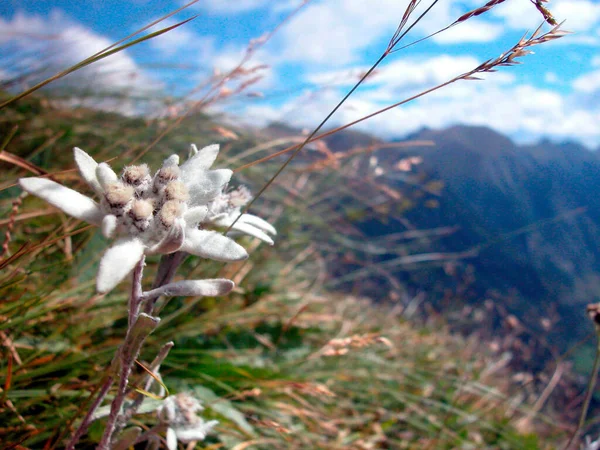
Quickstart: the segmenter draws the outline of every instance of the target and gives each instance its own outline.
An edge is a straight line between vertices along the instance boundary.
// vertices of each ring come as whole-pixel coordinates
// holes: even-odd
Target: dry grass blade
[[[32,248],[32,244],[29,242],[24,243],[16,252],[9,257],[0,261],[0,270],[1,270],[12,264],[22,257],[30,252]]]
[[[228,229],[229,232],[244,213],[249,210],[254,203],[265,191],[286,168],[291,162],[302,150],[317,134],[329,120],[339,109],[354,93],[377,68],[384,60],[389,55],[391,50],[416,24],[420,22],[439,0],[434,0],[424,13],[420,15],[406,31],[398,36],[369,69],[361,75],[360,79],[353,86],[336,105],[316,127],[292,153],[269,180],[263,185],[256,195],[243,209],[240,214]],[[413,5],[411,1],[408,6],[401,21],[401,25],[405,23],[412,10]]]
[[[316,136],[312,136],[303,143],[280,151],[274,154],[236,168],[235,172],[243,170],[257,164],[262,163],[281,155],[293,151],[292,158],[301,150],[306,143],[312,142],[332,135],[340,131],[351,127],[397,107],[408,103],[456,82],[462,80],[478,80],[474,75],[478,73],[493,72],[495,67],[510,66],[521,63],[515,59],[525,56],[531,52],[527,48],[560,38],[570,33],[560,29],[561,23],[549,31],[538,37],[540,31],[540,27],[527,39],[523,38],[514,46],[509,50],[496,58],[488,60],[469,72],[464,73],[445,82],[413,96],[388,106],[342,126]],[[272,179],[276,178],[285,167],[282,167]],[[266,188],[266,187],[257,194],[256,199]]]
[[[400,24],[393,37],[390,42],[386,51],[388,54],[393,52],[395,48],[406,35],[427,15],[438,2],[440,0],[434,0],[428,8],[412,23],[410,27],[403,32],[401,32],[403,28],[407,22],[408,16],[413,12],[416,5],[413,6],[411,1],[408,7]]]
[[[167,387],[162,380],[153,371],[137,360],[135,362],[144,372],[164,389],[165,393],[163,396],[157,395],[142,388],[134,387],[134,391],[145,396],[158,400],[162,400],[169,396],[169,391]]]
[[[554,26],[558,24],[557,22],[550,11],[541,4],[544,2],[549,0],[530,0],[535,6],[542,15],[547,23]]]
[[[18,130],[18,125],[15,125],[5,137],[0,145],[0,150],[4,151]]]
[[[32,163],[16,155],[10,153],[4,150],[0,150],[0,160],[14,165],[22,168],[36,175],[47,175],[48,172]]]
[[[2,224],[7,224],[7,228],[5,234],[5,239],[2,245],[2,249],[0,252],[0,256],[3,256],[8,253],[8,250],[11,239],[14,226],[17,220],[17,216],[19,209],[22,204],[23,199],[24,195],[20,195],[17,199],[13,201],[11,211],[9,218],[2,221]]]
[[[131,407],[113,423],[115,436],[133,422],[147,436],[164,424],[160,416],[146,414],[154,404],[148,396],[159,400],[157,383],[175,393],[197,390],[207,418],[221,422],[205,446],[243,449],[252,447],[333,449],[402,448],[540,448],[514,430],[514,418],[535,416],[536,424],[545,417],[538,413],[560,380],[559,367],[544,392],[529,390],[527,400],[511,396],[516,385],[505,362],[478,341],[451,333],[423,294],[407,293],[402,271],[434,266],[444,270],[457,259],[470,258],[477,250],[452,253],[426,245],[455,231],[451,228],[417,229],[411,224],[413,208],[439,198],[441,190],[424,172],[428,149],[419,157],[409,147],[433,145],[430,141],[384,143],[372,137],[357,145],[322,138],[459,80],[475,80],[479,72],[493,71],[495,66],[511,65],[533,45],[561,36],[536,32],[499,57],[428,91],[326,133],[278,139],[285,127],[266,130],[272,142],[262,143],[263,135],[245,127],[231,128],[206,114],[190,114],[241,92],[259,79],[261,66],[246,67],[249,58],[278,28],[250,43],[238,66],[225,74],[216,73],[189,93],[203,97],[194,103],[186,94],[168,116],[145,120],[83,109],[36,108],[37,95],[6,110],[27,110],[41,125],[24,130],[17,140],[5,139],[0,160],[43,177],[71,173],[60,180],[74,183],[75,171],[55,172],[72,165],[63,152],[54,152],[49,146],[72,147],[79,138],[97,161],[116,155],[131,164],[130,155],[140,157],[179,125],[183,126],[160,144],[168,149],[199,134],[221,142],[228,164],[240,165],[235,172],[314,143],[315,150],[277,179],[255,212],[276,219],[279,238],[275,250],[250,237],[240,241],[253,258],[224,266],[175,254],[158,265],[149,257],[147,271],[156,271],[158,282],[198,276],[231,279],[238,285],[225,302],[210,297],[176,298],[155,305],[164,314],[137,363],[143,367],[118,389]],[[11,215],[0,222],[8,227],[16,254],[0,262],[8,270],[0,287],[5,298],[0,304],[1,340],[11,359],[4,366],[4,398],[19,408],[0,429],[15,446],[60,448],[76,428],[71,444],[81,438],[81,448],[92,447],[105,415],[87,433],[93,412],[107,401],[113,382],[112,355],[132,321],[123,308],[126,293],[122,285],[108,295],[92,294],[98,259],[108,244],[99,232],[74,237],[69,247],[64,240],[91,228],[44,208],[20,213],[14,203]],[[389,44],[393,47],[423,16],[411,25],[420,0],[407,0],[408,6]],[[242,173],[243,184],[261,186],[281,164],[277,162]],[[362,226],[367,219],[378,225],[399,224],[395,234],[374,237]],[[357,295],[370,295],[380,289],[394,305],[376,304]],[[431,312],[424,327],[407,321],[422,312]],[[341,280],[345,293],[329,292],[330,280]],[[120,50],[127,37],[92,58]],[[148,154],[148,164],[155,164],[163,156],[157,150]],[[248,161],[291,144],[287,149],[243,166]],[[76,119],[77,128],[62,135],[51,133],[60,127],[69,130]],[[62,122],[47,121],[47,115],[62,116]],[[134,280],[151,284],[139,271]],[[4,206],[8,210],[12,196],[6,191]],[[41,161],[42,168],[28,166],[29,161]],[[370,75],[361,71],[359,86]],[[428,12],[438,1],[428,0]],[[19,221],[38,216],[28,224]],[[488,9],[501,1],[487,2]],[[157,430],[162,440],[165,428]]]
[[[397,52],[429,39],[444,32],[453,27],[471,18],[485,13],[491,9],[495,6],[507,0],[491,0],[483,6],[470,11],[466,13],[461,16],[456,20],[449,25],[445,27],[440,29],[435,32],[428,35],[403,46],[397,48],[395,44],[390,48],[390,52]],[[397,44],[398,42],[394,43]]]
[[[135,163],[160,142],[170,133],[180,125],[191,114],[198,111],[214,102],[218,99],[232,95],[234,93],[226,91],[225,83],[239,73],[257,50],[268,42],[282,26],[293,18],[310,0],[305,0],[286,16],[273,30],[259,38],[250,42],[245,53],[239,63],[211,86],[209,80],[204,87],[209,86],[208,91],[198,100],[194,101],[192,105],[172,123],[159,133],[157,137],[140,152],[136,154],[131,163]],[[193,89],[192,93],[197,91],[199,89]]]
[[[587,307],[587,313],[594,326],[597,340],[596,347],[595,356],[593,365],[579,419],[577,426],[563,450],[571,450],[571,444],[579,439],[582,433],[588,413],[591,402],[597,382],[598,376],[598,372],[600,368],[600,303],[596,304],[589,304]]]

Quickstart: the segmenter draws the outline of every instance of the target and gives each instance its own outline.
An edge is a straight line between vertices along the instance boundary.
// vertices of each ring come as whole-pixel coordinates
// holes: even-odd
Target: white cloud
[[[193,21],[168,31],[150,40],[150,45],[159,51],[165,56],[172,56],[183,50],[205,56],[208,58],[215,54],[214,42],[215,38],[212,36],[201,36],[191,29]],[[150,29],[149,32],[153,32],[176,24],[177,22],[171,19],[166,19]]]
[[[382,137],[398,137],[425,127],[440,128],[458,124],[485,125],[507,134],[518,141],[543,136],[559,139],[575,138],[591,146],[596,146],[600,138],[600,129],[596,126],[600,119],[600,108],[596,107],[591,109],[578,102],[576,97],[526,84],[510,84],[510,78],[494,80],[499,74],[490,74],[486,81],[462,81],[422,98],[374,117],[358,125],[357,128]],[[329,90],[311,97],[307,95],[293,100],[278,108],[258,107],[250,108],[244,117],[251,119],[254,114],[260,114],[272,120],[286,120],[299,127],[309,127],[317,124],[340,98],[339,92]],[[384,84],[380,88],[358,92],[334,117],[330,125],[340,125],[359,119],[403,98],[398,96]],[[434,67],[437,62],[424,62],[423,67]]]
[[[325,2],[315,2],[308,5],[281,31],[282,35],[277,40],[279,45],[278,52],[281,60],[291,60],[331,66],[338,66],[354,62],[360,59],[362,51],[374,44],[392,36],[402,17],[408,3],[396,0],[372,0],[368,2],[353,0],[330,0]],[[487,42],[499,36],[502,32],[500,25],[477,19],[472,19],[433,37],[434,41],[442,43],[477,42]],[[444,1],[437,4],[405,39],[406,43],[437,31],[455,21],[466,10],[458,1]],[[419,16],[431,2],[423,2],[413,13],[410,23]]]
[[[498,5],[492,9],[491,14],[496,17],[503,19],[508,26],[512,28],[534,29],[540,24],[543,19],[533,4],[529,1],[508,1]]]
[[[444,44],[450,44],[472,42],[490,42],[498,38],[503,32],[503,28],[501,25],[482,20],[474,19],[470,19],[465,22],[453,27],[434,37],[434,41]]]
[[[380,68],[366,82],[365,89],[375,86],[378,91],[370,91],[372,95],[376,95],[382,100],[392,100],[397,97],[399,91],[427,89],[447,81],[454,77],[467,72],[478,66],[479,62],[475,57],[443,54],[432,58],[412,57],[395,60]],[[317,72],[307,76],[306,80],[318,86],[328,87],[353,85],[368,68],[364,66],[350,70],[340,70]],[[515,75],[508,73],[497,73],[490,77],[493,83],[511,83],[515,81]]]
[[[600,4],[590,0],[552,0],[554,1],[544,4],[553,14],[558,22],[565,20],[564,28],[575,33],[584,33],[591,30],[598,25],[600,18]],[[497,17],[501,18],[505,21],[507,25],[513,28],[536,28],[542,21],[542,17],[531,2],[527,1],[509,1],[501,4],[493,9],[492,14]],[[565,41],[572,41],[572,38],[566,38]]]
[[[580,76],[573,81],[573,88],[577,91],[584,93],[592,93],[596,91],[600,91],[600,70],[596,70],[585,74]]]
[[[235,91],[235,87],[251,78],[261,76],[260,80],[252,84],[252,89],[266,89],[273,86],[275,73],[270,66],[271,55],[260,48],[255,48],[250,58],[246,58],[249,42],[245,44],[221,44],[216,35],[202,35],[193,29],[194,21],[169,31],[151,40],[150,44],[162,53],[161,60],[167,59],[184,65],[187,63],[197,67],[197,71],[189,74],[184,84],[189,88],[193,88],[193,84],[205,84],[208,78],[216,74],[225,74],[238,66],[241,62],[245,61],[242,70],[246,75],[235,77],[226,85]],[[149,33],[176,24],[176,20],[166,19],[148,30]],[[260,66],[259,70],[252,69]]]
[[[303,126],[315,125],[339,100],[345,88],[354,83],[368,67],[363,64],[368,53],[371,60],[375,50],[382,51],[404,13],[407,0],[312,0],[263,49],[259,50],[247,67],[265,63],[273,68],[264,71],[265,77],[255,88],[267,95],[264,101],[237,103],[229,100],[224,106],[243,111],[243,117],[261,121],[281,119]],[[490,74],[485,82],[462,82],[360,125],[365,130],[390,136],[402,134],[424,126],[441,127],[456,123],[486,124],[514,136],[541,134],[600,140],[600,132],[592,125],[599,122],[599,109],[589,99],[600,92],[600,71],[583,74],[574,80],[563,74],[541,70],[545,82],[573,89],[574,95],[556,93],[539,87],[517,83],[513,71]],[[419,54],[420,47],[412,47],[405,53],[392,55],[333,119],[338,123],[344,123],[472,69],[480,62],[471,56],[452,54],[456,48],[449,44],[498,42],[505,30],[533,28],[541,23],[541,15],[528,0],[511,0],[494,7],[490,13],[471,19],[434,37],[429,43],[437,45],[437,57]],[[9,20],[0,20],[0,49],[18,50],[20,64],[30,66],[39,64],[42,51],[61,67],[66,67],[111,44],[108,39],[56,12],[48,17],[18,14]],[[145,44],[157,50],[157,59],[197,65],[203,70],[184,74],[185,80],[170,78],[179,87],[188,87],[215,68],[224,72],[238,64],[244,52],[244,45],[222,43],[219,37],[206,34],[194,22],[169,32]],[[156,89],[157,84],[144,73],[128,53],[123,52],[66,79],[114,88]],[[597,24],[600,19],[600,5],[590,0],[554,0],[548,5],[558,19],[569,18],[566,28],[579,33],[562,40],[598,40]],[[439,3],[403,41],[407,43],[448,26],[468,9],[482,5],[480,0],[446,0]],[[298,4],[300,0],[267,1],[263,0],[243,0],[236,2],[205,0],[202,7],[211,14],[234,14],[256,10],[272,19],[275,15]],[[572,51],[561,54],[570,65],[600,67],[600,59],[571,46]],[[311,91],[299,92],[298,84],[306,82],[312,86]],[[421,4],[413,19],[428,5],[429,1]],[[269,99],[270,87],[274,98]]]
[[[560,78],[558,76],[555,72],[546,72],[544,75],[544,81],[547,83],[552,84],[556,84],[560,82]]]
[[[316,3],[310,4],[289,23],[282,31],[281,44],[283,48],[278,52],[283,60],[292,60],[323,64],[339,65],[348,63],[356,60],[357,56],[356,52],[370,45],[373,38],[382,33],[381,26],[387,27],[379,14],[365,14],[351,1],[335,0],[329,3]],[[365,16],[363,24],[357,20],[361,12]],[[376,5],[373,11],[377,11]]]
[[[268,0],[237,0],[233,1],[229,0],[203,0],[196,4],[202,8],[213,13],[220,14],[232,14],[245,12],[265,7],[271,2]]]
[[[600,4],[586,0],[563,0],[549,5],[551,9],[558,21],[566,20],[565,25],[566,28],[576,32],[582,32],[590,30],[597,25],[600,18]]]
[[[276,36],[274,53],[279,61],[297,61],[325,67],[342,66],[360,61],[367,49],[372,50],[374,45],[381,46],[380,51],[384,50],[386,39],[391,37],[403,16],[408,2],[395,0],[371,0],[367,2],[356,0],[330,0],[324,1],[312,0],[281,32],[281,36]],[[431,41],[440,45],[467,43],[483,43],[495,41],[509,29],[534,30],[542,21],[541,15],[528,0],[506,2],[495,7],[490,12],[477,17],[473,17],[432,37]],[[481,6],[481,2],[446,0],[435,5],[403,40],[405,44],[434,33],[448,26],[469,10]],[[588,30],[597,19],[596,10],[600,7],[586,0],[557,0],[556,10],[566,17],[573,23],[574,31]],[[432,4],[422,1],[412,15],[408,25]],[[575,19],[580,14],[587,14],[586,19]],[[591,36],[576,37],[590,41]]]
[[[38,77],[46,77],[81,61],[112,44],[110,40],[71,20],[58,10],[54,10],[48,17],[18,13],[10,20],[0,19],[0,48],[10,48],[16,54],[23,55],[17,71],[38,71]],[[139,93],[157,89],[160,85],[148,77],[124,50],[69,75],[53,85],[82,87],[94,90],[122,90],[127,89],[129,93]]]
[[[432,58],[408,58],[395,60],[380,70],[382,71],[373,79],[378,83],[397,88],[409,86],[432,86],[448,80],[453,77],[477,67],[478,63],[477,59],[470,56],[460,56],[440,55]]]

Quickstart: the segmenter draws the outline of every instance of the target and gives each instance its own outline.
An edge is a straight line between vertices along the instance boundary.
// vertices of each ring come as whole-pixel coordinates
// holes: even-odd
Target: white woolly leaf
[[[102,220],[101,226],[101,230],[104,237],[108,238],[112,238],[114,236],[117,226],[117,217],[111,214],[105,216]]]
[[[194,228],[201,222],[203,221],[208,213],[208,208],[205,205],[192,207],[185,212],[183,217],[188,226]]]
[[[208,171],[182,171],[182,179],[188,188],[191,200],[191,205],[202,205],[207,203],[221,193],[223,188],[230,180],[233,172],[228,169],[219,169]]]
[[[182,173],[188,172],[193,172],[208,171],[213,164],[217,157],[219,152],[219,144],[213,144],[198,150],[194,144],[192,144],[191,148],[193,156],[186,161],[181,167]]]
[[[25,191],[42,199],[72,216],[79,219],[98,226],[102,223],[103,214],[98,204],[88,197],[48,179],[32,177],[19,179],[19,184]]]
[[[92,189],[98,194],[102,193],[102,189],[96,175],[96,170],[99,164],[88,154],[76,146],[74,149],[74,158],[81,176]]]
[[[189,229],[187,233],[185,241],[181,249],[191,254],[224,262],[244,260],[248,257],[246,250],[231,239],[217,232],[204,230]]]
[[[240,220],[247,224],[249,224],[269,234],[276,235],[277,233],[276,229],[270,224],[261,218],[257,216],[250,214],[243,214]]]
[[[144,295],[150,297],[165,296],[220,296],[228,293],[234,288],[234,284],[231,280],[225,279],[207,279],[205,280],[184,280],[168,284],[155,289]]]
[[[116,241],[114,245],[105,252],[100,262],[96,285],[98,293],[105,293],[111,290],[126,277],[140,260],[144,252],[144,245],[139,239],[123,238]]]
[[[108,164],[104,163],[99,163],[96,169],[96,176],[99,183],[105,190],[107,185],[117,182],[118,178],[116,174]]]
[[[166,236],[157,244],[149,249],[146,253],[150,254],[167,254],[172,253],[180,249],[185,239],[185,222],[180,219],[176,219],[173,225]]]
[[[274,245],[274,242],[266,233],[259,229],[249,224],[244,222],[240,219],[233,225],[232,230],[234,230],[250,236],[255,237],[266,243],[270,245]]]

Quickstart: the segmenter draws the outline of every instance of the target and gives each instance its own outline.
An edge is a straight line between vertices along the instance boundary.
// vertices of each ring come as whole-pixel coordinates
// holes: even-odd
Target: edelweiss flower
[[[241,233],[255,237],[271,245],[274,243],[269,234],[274,235],[277,233],[274,227],[264,220],[254,215],[245,213],[240,216],[241,210],[251,199],[251,193],[245,186],[241,186],[234,190],[226,191],[224,190],[208,204],[208,212],[203,223],[221,227],[231,228],[233,230],[228,235],[234,236]]]
[[[590,436],[586,436],[585,439],[585,443],[580,446],[581,450],[600,450],[600,437],[598,440],[594,441],[591,440]]]
[[[236,261],[249,257],[245,249],[229,238],[215,231],[202,230],[197,228],[208,214],[208,204],[222,193],[223,188],[230,180],[233,171],[227,169],[209,170],[218,154],[219,145],[212,145],[195,152],[183,165],[179,166],[179,156],[173,155],[165,160],[162,167],[152,177],[148,165],[126,166],[120,178],[106,163],[98,163],[80,148],[74,148],[74,154],[81,176],[92,188],[100,199],[99,203],[75,191],[45,178],[24,178],[19,180],[20,186],[26,191],[41,198],[72,216],[101,227],[103,233],[107,238],[115,236],[117,240],[105,253],[101,260],[97,280],[97,290],[102,293],[108,292],[127,276],[144,254],[165,254],[181,250],[191,254],[220,261]]]
[[[173,450],[177,449],[177,441],[184,443],[204,440],[206,436],[218,422],[215,420],[206,422],[200,417],[196,413],[204,409],[197,399],[186,393],[180,393],[176,395],[167,397],[164,401],[162,406],[158,410],[158,416],[160,420],[168,425],[167,434],[167,446],[169,450]]]

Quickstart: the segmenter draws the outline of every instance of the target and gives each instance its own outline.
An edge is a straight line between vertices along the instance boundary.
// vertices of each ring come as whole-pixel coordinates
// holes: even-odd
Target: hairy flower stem
[[[108,450],[111,446],[111,442],[122,407],[126,397],[129,378],[134,364],[141,350],[142,345],[146,338],[158,325],[161,319],[144,314],[139,314],[140,304],[142,296],[142,288],[141,283],[144,264],[144,257],[135,267],[133,275],[133,282],[129,305],[129,325],[124,342],[118,351],[119,371],[119,383],[117,393],[112,402],[104,434],[97,448],[99,450]]]
[[[99,450],[106,450],[110,449],[111,440],[115,429],[116,423],[121,411],[124,402],[126,398],[128,382],[133,366],[140,352],[143,343],[149,334],[158,326],[161,319],[144,314],[140,314],[133,327],[132,327],[119,351],[119,359],[120,365],[118,390],[111,406],[104,434],[97,448]]]
[[[132,287],[129,300],[128,317],[128,329],[124,341],[112,363],[111,372],[119,370],[119,383],[117,393],[112,402],[104,434],[97,448],[99,450],[109,450],[113,435],[124,427],[128,418],[135,412],[121,412],[122,408],[128,393],[128,382],[135,362],[141,350],[142,345],[148,335],[156,328],[160,319],[149,315],[154,309],[155,299],[144,306],[144,313],[139,314],[143,301],[142,277],[145,264],[145,256],[135,266],[133,273]],[[105,381],[89,410],[67,446],[67,450],[73,450],[80,438],[84,435],[93,419],[94,414],[106,396],[116,379],[112,374]],[[163,256],[153,287],[160,287],[170,282],[186,255],[185,251]],[[153,369],[161,363],[172,346],[172,342],[164,346],[152,365]]]
[[[117,366],[116,362],[119,360],[121,368],[121,377],[124,373],[123,368],[129,367],[125,378],[127,379],[133,365],[135,358],[129,362],[124,362],[123,353],[134,324],[139,316],[139,312],[142,295],[142,285],[141,285],[143,270],[145,263],[145,257],[142,258],[135,267],[133,274],[133,283],[129,303],[128,321],[129,325],[124,344],[123,344],[111,365],[111,374]],[[66,447],[66,450],[73,450],[81,437],[84,435],[92,421],[94,414],[103,401],[113,384],[115,379],[113,375],[110,375],[105,379],[104,383],[100,389],[96,398],[69,442]],[[118,401],[119,395],[116,396],[111,407],[111,415],[115,406],[115,402]],[[124,398],[124,394],[118,409],[116,409],[117,415],[122,405]],[[125,388],[128,381],[125,379]],[[119,392],[122,391],[120,386]],[[123,378],[121,378],[121,386]]]
[[[131,417],[135,414],[145,398],[145,394],[137,393],[133,401],[124,413],[119,416],[116,424],[115,433],[119,433],[127,424]],[[172,341],[163,346],[148,368],[149,372],[157,374],[160,366],[174,345]],[[155,378],[149,375],[145,383],[144,388],[145,391],[149,391],[151,385],[155,382]]]
[[[131,329],[138,317],[141,304],[143,291],[142,286],[142,281],[143,269],[145,265],[145,256],[143,256],[134,269],[132,284],[132,290],[130,295],[128,321],[128,329]]]
[[[66,450],[74,450],[75,446],[79,440],[86,432],[93,419],[93,415],[98,407],[100,406],[114,382],[114,376],[108,376],[99,391],[96,398],[69,442],[66,447]]]
[[[185,258],[188,254],[185,252],[179,251],[174,253],[165,255],[162,256],[160,261],[159,266],[152,289],[155,289],[163,286],[169,283],[172,279],[176,271]],[[144,309],[144,313],[149,314],[153,314],[155,305],[158,297],[145,301]]]

